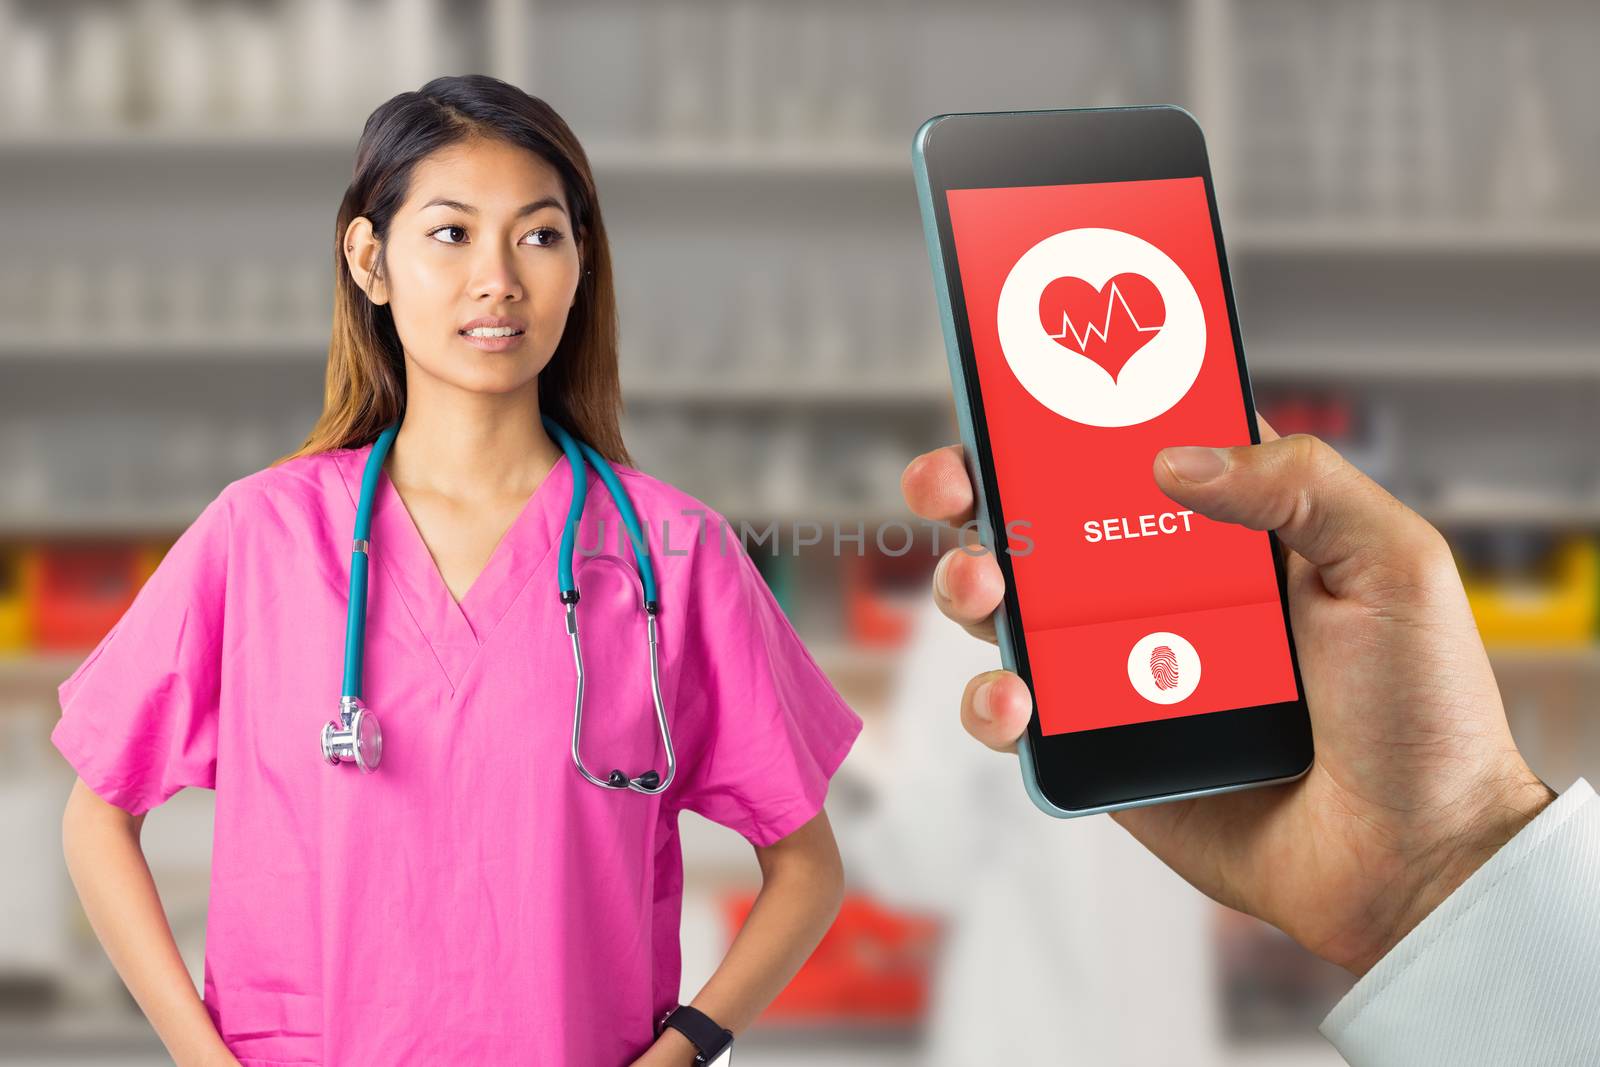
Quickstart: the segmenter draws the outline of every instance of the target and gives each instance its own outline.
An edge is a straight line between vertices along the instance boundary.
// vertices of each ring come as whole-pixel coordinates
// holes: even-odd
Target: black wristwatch
[[[702,1012],[690,1006],[681,1005],[663,1017],[658,1028],[658,1033],[669,1027],[678,1030],[699,1050],[694,1063],[726,1067],[731,1064],[731,1048],[734,1038],[732,1032],[723,1028]]]

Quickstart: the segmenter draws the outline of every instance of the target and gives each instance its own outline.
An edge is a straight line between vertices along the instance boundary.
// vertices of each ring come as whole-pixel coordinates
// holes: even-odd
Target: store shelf
[[[1462,222],[1417,223],[1401,218],[1388,223],[1367,217],[1304,223],[1273,223],[1244,220],[1231,226],[1224,224],[1224,236],[1230,256],[1236,253],[1253,256],[1471,255],[1502,256],[1513,255],[1600,256],[1600,221],[1590,219],[1514,221],[1477,224]]]
[[[1240,218],[1224,229],[1230,254],[1248,257],[1441,255],[1534,256],[1600,256],[1600,220],[1552,218],[1475,223],[1455,221],[1417,222],[1404,218],[1388,221],[1364,217],[1289,223]],[[587,144],[590,162],[598,176],[789,179],[831,177],[911,183],[909,131],[905,143],[787,142],[592,140]],[[326,129],[309,126],[242,125],[68,125],[0,130],[0,153],[19,161],[81,156],[124,157],[147,154],[164,158],[174,153],[270,155],[275,158],[353,154],[357,139],[353,123]]]
[[[57,687],[81,664],[89,649],[74,653],[46,652],[16,652],[0,654],[0,694],[11,698],[40,694],[53,696]]]
[[[103,335],[63,333],[14,333],[0,341],[0,362],[39,360],[124,360],[141,363],[172,360],[205,361],[265,358],[275,360],[327,360],[330,339],[326,330],[276,334],[245,334],[209,333],[146,335],[109,328]]]
[[[679,405],[690,407],[733,404],[750,405],[900,406],[945,408],[952,403],[948,378],[906,377],[898,380],[869,373],[824,378],[801,376],[742,381],[737,374],[708,378],[687,373],[674,380],[624,379],[624,400]]]
[[[1491,644],[1487,649],[1494,669],[1510,678],[1532,673],[1544,676],[1563,674],[1577,679],[1600,678],[1600,642],[1587,645],[1523,645]],[[875,686],[892,682],[901,660],[902,650],[891,648],[864,648],[840,642],[816,642],[808,644],[821,669],[837,684],[862,683]],[[89,650],[78,652],[29,653],[0,655],[0,692],[13,695],[42,694],[53,695],[57,686],[75,670]]]
[[[1278,346],[1268,339],[1248,343],[1251,378],[1257,382],[1370,385],[1394,382],[1513,383],[1600,383],[1600,346],[1537,344],[1519,349],[1388,345],[1377,349],[1296,341]],[[781,380],[741,380],[738,376],[685,373],[676,379],[624,375],[624,400],[643,404],[694,407],[722,405],[893,407],[945,410],[951,403],[951,387],[947,377],[786,377]],[[318,366],[327,358],[329,338],[321,332],[275,335],[188,335],[158,336],[112,333],[104,337],[63,334],[17,334],[0,341],[0,364],[48,361],[127,362],[141,366],[162,362],[267,360]],[[942,358],[929,357],[927,363],[943,367]]]
[[[1346,1062],[1333,1046],[1319,1036],[1309,1035],[1303,1040],[1228,1045],[1221,1061],[1231,1067],[1344,1067]]]
[[[629,174],[644,176],[750,176],[754,177],[841,176],[910,182],[910,131],[904,143],[775,141],[743,142],[722,140],[680,141],[590,139],[585,146],[591,165],[598,175]],[[295,156],[354,155],[359,133],[359,118],[334,128],[240,124],[197,126],[163,124],[71,125],[0,130],[0,152],[16,160],[94,155],[166,157],[174,153],[270,155],[276,159]]]
[[[1600,676],[1600,641],[1584,645],[1563,645],[1491,643],[1488,647],[1489,655],[1496,671],[1530,672],[1546,676],[1558,672],[1577,677]]]
[[[15,1062],[35,1065],[68,1057],[155,1055],[164,1052],[164,1046],[146,1018],[135,1011],[100,1012],[60,1011],[39,1019],[10,1020],[0,1023],[0,1064]]]
[[[1299,340],[1278,344],[1269,338],[1247,341],[1251,378],[1259,381],[1369,384],[1442,381],[1472,383],[1535,382],[1600,382],[1600,346],[1534,344],[1516,349],[1483,347],[1387,344],[1377,348],[1329,343],[1311,344]]]
[[[84,540],[114,540],[158,538],[175,535],[186,529],[205,507],[208,500],[199,500],[191,507],[172,506],[144,509],[99,508],[79,511],[43,510],[26,515],[8,515],[0,518],[0,540]]]
[[[1600,499],[1564,499],[1552,497],[1514,495],[1509,493],[1502,496],[1443,500],[1421,505],[1417,509],[1432,525],[1444,527],[1477,526],[1481,527],[1522,526],[1557,528],[1591,528],[1600,526]]]
[[[199,501],[191,508],[175,507],[145,510],[98,509],[91,512],[38,512],[32,515],[0,517],[0,540],[59,539],[113,539],[158,538],[175,535],[188,528],[207,502]],[[781,534],[789,534],[796,523],[814,523],[823,527],[821,544],[827,544],[835,522],[841,526],[841,538],[854,537],[857,522],[867,531],[891,523],[904,523],[916,532],[924,528],[924,521],[911,513],[898,499],[865,503],[857,507],[820,501],[816,506],[775,508],[759,503],[728,498],[712,505],[734,524],[742,520],[750,525],[752,533],[763,532],[769,524],[777,524]],[[792,546],[786,541],[779,545],[783,554],[789,554]]]
[[[354,152],[360,130],[356,121],[329,128],[288,120],[283,125],[265,125],[242,121],[204,125],[165,123],[101,123],[65,120],[51,125],[13,126],[0,131],[0,151],[12,158],[43,157],[58,154],[166,154],[189,151],[209,153],[233,150],[267,153],[280,157],[295,153]]]

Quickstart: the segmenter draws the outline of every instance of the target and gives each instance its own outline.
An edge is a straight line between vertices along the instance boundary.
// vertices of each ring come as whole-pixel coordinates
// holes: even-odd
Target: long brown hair
[[[323,412],[299,448],[272,464],[333,449],[360,447],[375,440],[384,426],[402,417],[406,407],[404,358],[390,306],[374,304],[356,284],[340,245],[347,227],[357,216],[369,219],[381,247],[373,272],[381,277],[385,268],[384,248],[391,221],[406,195],[416,163],[440,149],[473,137],[495,138],[530,150],[549,162],[561,177],[575,235],[582,235],[586,263],[565,329],[549,364],[540,372],[537,389],[541,414],[550,416],[613,462],[632,466],[618,426],[622,405],[618,364],[618,324],[610,253],[593,177],[584,150],[569,126],[546,102],[494,77],[477,74],[434,78],[417,91],[398,94],[378,107],[367,119],[357,147],[354,174],[338,210],[333,246],[335,293]]]

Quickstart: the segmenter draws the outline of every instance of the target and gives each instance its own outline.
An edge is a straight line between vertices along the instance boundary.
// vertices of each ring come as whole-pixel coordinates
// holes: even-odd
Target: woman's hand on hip
[[[1277,533],[1284,547],[1292,622],[1317,751],[1311,771],[1292,783],[1113,812],[1112,817],[1184,878],[1214,899],[1276,925],[1313,952],[1361,975],[1555,796],[1526,765],[1510,734],[1499,693],[1448,545],[1437,530],[1318,439],[1303,434],[1280,438],[1261,420],[1262,445],[1228,448],[1168,448],[1156,455],[1153,476],[1163,493],[1202,516]],[[944,613],[981,639],[996,641],[993,614],[1002,602],[1004,580],[993,554],[956,548],[940,559],[933,596]],[[1017,674],[993,670],[968,681],[959,713],[968,732],[991,748],[1013,751],[1031,716],[1032,696]],[[949,446],[913,459],[901,484],[909,507],[923,518],[959,525],[974,518],[974,498],[959,446]]]

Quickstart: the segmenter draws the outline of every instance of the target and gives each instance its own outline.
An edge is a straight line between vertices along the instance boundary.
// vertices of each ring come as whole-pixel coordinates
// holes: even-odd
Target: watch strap
[[[663,1019],[662,1028],[672,1028],[678,1030],[698,1050],[697,1063],[710,1063],[732,1045],[734,1036],[730,1031],[722,1027],[704,1013],[688,1005],[680,1005]]]

